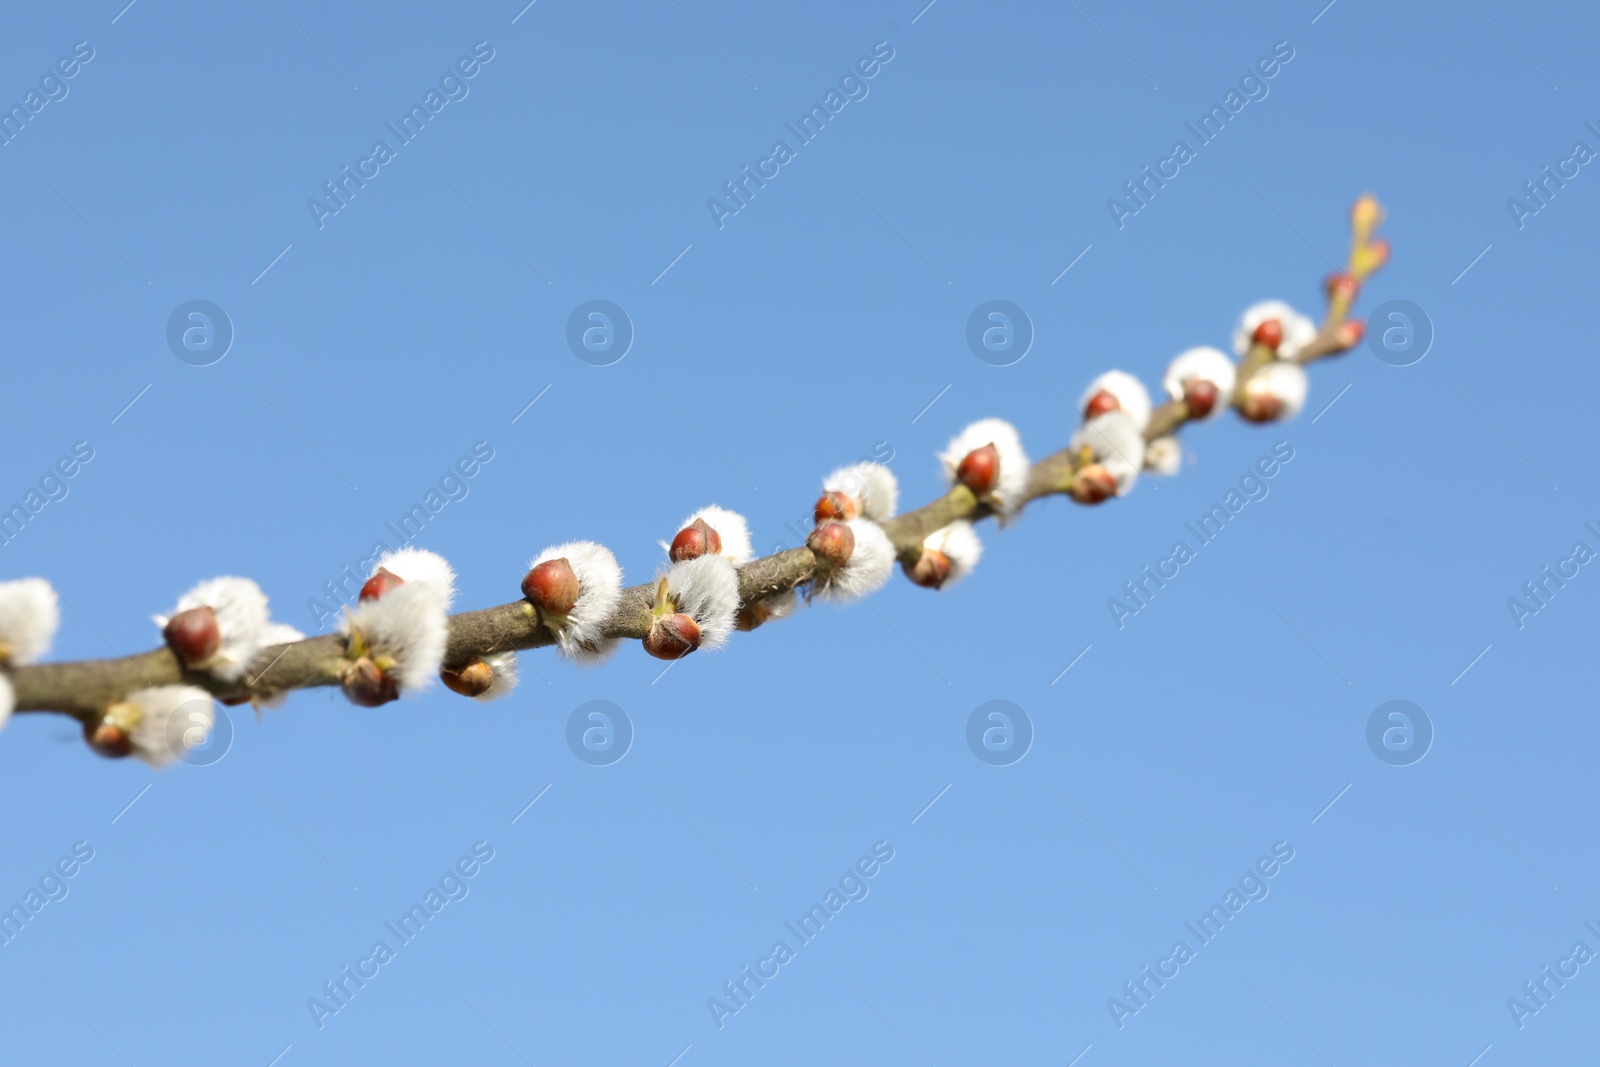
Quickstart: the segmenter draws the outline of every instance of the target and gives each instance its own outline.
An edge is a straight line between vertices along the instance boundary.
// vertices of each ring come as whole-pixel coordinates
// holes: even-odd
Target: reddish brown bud
[[[698,649],[701,638],[701,631],[694,619],[685,614],[678,613],[655,617],[643,641],[644,648],[652,656],[666,660],[675,660],[683,657]]]
[[[394,588],[405,583],[403,579],[386,568],[380,567],[377,572],[364,583],[359,593],[359,600],[364,601],[375,600]]]
[[[580,583],[568,560],[564,557],[545,561],[532,568],[524,578],[520,586],[524,595],[543,614],[562,616],[568,614],[574,607],[581,591]]]
[[[377,707],[398,698],[398,688],[393,678],[386,672],[380,669],[370,658],[363,656],[345,667],[341,677],[341,685],[346,696],[354,704],[365,707]]]
[[[992,491],[997,483],[1000,471],[1000,459],[998,450],[994,444],[990,443],[968,453],[959,464],[956,473],[958,480],[979,497],[983,497]]]
[[[1210,415],[1219,399],[1219,392],[1215,383],[1208,380],[1196,378],[1185,383],[1184,399],[1189,415],[1194,418],[1203,418]]]
[[[1345,348],[1353,347],[1361,342],[1365,333],[1365,325],[1364,321],[1357,319],[1344,321],[1336,330],[1336,340]]]
[[[193,666],[207,662],[217,653],[221,643],[221,637],[214,610],[209,605],[184,610],[172,616],[163,629],[163,634],[167,644],[186,666]]]
[[[702,518],[696,518],[693,523],[679,531],[673,540],[669,549],[669,557],[673,563],[685,562],[707,555],[715,555],[721,552],[722,545],[719,533]]]
[[[1121,404],[1117,397],[1108,390],[1102,389],[1088,400],[1084,409],[1084,418],[1092,419],[1104,414],[1121,410]]]
[[[126,730],[116,723],[102,720],[94,723],[86,722],[83,727],[83,735],[90,748],[98,754],[107,758],[121,758],[129,756],[133,751],[133,744]]]
[[[846,494],[835,491],[830,491],[823,494],[816,503],[814,510],[814,519],[818,524],[831,520],[844,521],[858,517],[858,509],[855,499]]]
[[[1347,304],[1355,301],[1359,288],[1359,283],[1350,275],[1340,271],[1329,274],[1324,283],[1326,292],[1330,300],[1336,300]]]
[[[844,523],[836,522],[826,522],[817,526],[808,537],[807,546],[821,560],[832,568],[841,568],[847,564],[854,550],[855,540],[853,531]]]
[[[1268,423],[1277,419],[1282,414],[1283,402],[1278,396],[1264,390],[1247,390],[1241,400],[1239,406],[1240,414],[1248,421],[1259,423]]]
[[[1116,478],[1101,465],[1092,463],[1077,471],[1070,486],[1070,495],[1078,502],[1084,504],[1098,504],[1116,495],[1118,486]]]
[[[1254,344],[1262,345],[1274,351],[1282,344],[1284,335],[1281,321],[1276,318],[1270,318],[1261,322],[1256,328],[1251,338]]]
[[[441,681],[454,692],[467,697],[476,697],[486,692],[492,687],[494,680],[494,672],[491,666],[481,659],[476,659],[457,670],[441,667],[440,674]]]
[[[915,565],[908,566],[902,563],[902,571],[916,584],[923,587],[936,589],[940,588],[949,577],[951,566],[949,559],[943,552],[925,546]]]
[[[239,706],[249,703],[252,698],[248,695],[242,695],[240,696],[221,696],[217,697],[218,702],[228,707]]]

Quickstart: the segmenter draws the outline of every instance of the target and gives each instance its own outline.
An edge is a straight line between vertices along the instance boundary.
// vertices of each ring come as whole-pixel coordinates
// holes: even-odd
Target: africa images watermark
[[[719,197],[708,198],[707,206],[719,231],[725,227],[727,218],[736,215],[754,199],[757,192],[781,173],[781,168],[797,158],[799,148],[808,145],[817,138],[830,121],[842,112],[848,104],[865,100],[871,90],[868,84],[895,56],[895,50],[886,40],[874,42],[870,55],[860,57],[839,79],[837,89],[829,89],[820,104],[815,104],[797,119],[784,124],[797,143],[792,148],[786,139],[775,140],[768,155],[757,160],[753,171],[749,163],[743,166],[737,179],[723,182],[726,199]]]
[[[1573,946],[1569,954],[1556,960],[1554,970],[1549,963],[1542,965],[1538,979],[1523,982],[1523,997],[1509,997],[1506,1006],[1518,1030],[1525,1029],[1527,1020],[1546,1008],[1568,981],[1578,976],[1582,967],[1596,958],[1596,951],[1580,939]],[[1600,939],[1600,929],[1592,922],[1584,922],[1585,930]]]
[[[1567,156],[1557,160],[1554,170],[1547,164],[1541,168],[1541,177],[1523,183],[1524,197],[1513,196],[1507,200],[1507,207],[1519,230],[1525,228],[1527,219],[1540,213],[1566,184],[1579,175],[1581,167],[1596,158],[1597,152],[1586,140],[1578,139]],[[1600,128],[1592,121],[1586,121],[1585,128],[1596,137],[1596,143],[1600,145]]]
[[[1523,597],[1508,597],[1507,606],[1519,631],[1525,628],[1527,619],[1534,616],[1547,607],[1556,594],[1581,573],[1581,567],[1595,558],[1597,552],[1581,539],[1574,543],[1569,554],[1556,560],[1554,568],[1549,564],[1542,565],[1539,578],[1524,582]],[[1593,522],[1586,522],[1584,527],[1600,539],[1600,528]]]
[[[37,81],[37,89],[30,88],[22,98],[21,102],[6,109],[0,106],[0,146],[9,146],[25,127],[51,103],[56,103],[66,99],[70,91],[69,81],[81,72],[82,68],[95,58],[95,50],[85,39],[74,43],[70,54],[61,56]]]
[[[1294,448],[1286,441],[1274,442],[1271,454],[1260,457],[1252,469],[1247,469],[1238,481],[1238,488],[1229,488],[1220,503],[1215,504],[1195,521],[1185,523],[1185,529],[1196,540],[1193,548],[1185,538],[1175,542],[1167,555],[1152,565],[1143,565],[1139,577],[1123,583],[1123,592],[1127,599],[1109,598],[1105,603],[1118,630],[1124,629],[1127,620],[1149,606],[1159,590],[1181,573],[1181,567],[1197,558],[1199,548],[1209,544],[1220,534],[1230,520],[1240,514],[1249,503],[1263,501],[1270,493],[1268,481],[1277,475],[1295,456]]]
[[[471,56],[463,55],[438,78],[438,89],[430,88],[420,103],[415,103],[395,121],[386,122],[385,127],[395,138],[394,146],[384,139],[375,141],[366,156],[358,160],[353,171],[349,164],[343,165],[338,178],[323,183],[324,197],[311,197],[305,203],[318,230],[325,228],[327,218],[336,215],[349,204],[366,183],[379,175],[382,167],[397,158],[399,148],[411,143],[449,103],[464,101],[471,91],[468,82],[495,58],[495,49],[486,41],[480,40],[473,45]]]
[[[786,940],[774,941],[766,955],[756,961],[753,971],[748,963],[742,967],[735,979],[724,982],[723,992],[726,999],[708,998],[705,1004],[719,1031],[726,1026],[726,1020],[747,1007],[758,992],[781,973],[781,968],[796,959],[798,950],[816,938],[833,918],[843,911],[848,903],[864,900],[870,891],[869,883],[895,856],[895,850],[886,840],[873,843],[870,856],[862,856],[838,878],[836,886],[828,888],[820,903],[815,903],[797,919],[783,924],[794,940],[793,948]]]
[[[381,968],[397,958],[398,951],[413,941],[434,917],[440,914],[449,903],[464,900],[470,893],[468,882],[480,873],[483,866],[495,859],[495,850],[486,840],[472,844],[470,855],[464,855],[442,873],[436,887],[429,886],[419,903],[415,903],[395,920],[384,923],[384,928],[394,940],[393,947],[386,938],[375,941],[366,955],[358,959],[355,965],[343,964],[336,977],[324,982],[321,997],[314,996],[307,999],[306,1005],[318,1030],[324,1029],[328,1018],[349,1007],[356,994],[382,973]]]
[[[1220,104],[1215,104],[1195,122],[1185,122],[1185,128],[1195,139],[1195,147],[1191,147],[1186,139],[1176,140],[1168,156],[1157,161],[1154,168],[1147,164],[1140,169],[1142,176],[1124,183],[1125,200],[1114,196],[1106,200],[1112,221],[1118,230],[1125,228],[1127,218],[1137,214],[1153,200],[1158,190],[1181,173],[1181,168],[1197,157],[1198,151],[1217,138],[1232,118],[1240,114],[1248,103],[1264,100],[1270,94],[1268,84],[1295,56],[1295,49],[1285,40],[1274,43],[1270,56],[1263,56],[1239,78],[1238,90],[1229,89]]]
[[[73,444],[70,455],[63,455],[52,466],[47,468],[38,481],[38,488],[29,488],[18,503],[6,508],[0,504],[0,546],[7,546],[20,534],[23,528],[45,509],[48,503],[63,501],[71,491],[68,482],[95,458],[95,449],[84,439]]]
[[[1181,968],[1197,958],[1199,948],[1208,945],[1220,935],[1232,918],[1242,912],[1248,904],[1265,900],[1270,892],[1269,882],[1295,857],[1295,849],[1286,841],[1277,841],[1272,847],[1270,855],[1263,855],[1241,875],[1235,886],[1229,886],[1220,903],[1215,903],[1196,920],[1183,924],[1196,943],[1193,948],[1185,938],[1177,940],[1166,955],[1158,959],[1154,965],[1142,965],[1138,979],[1124,982],[1122,991],[1126,999],[1108,998],[1106,1006],[1118,1030],[1124,1029],[1127,1020],[1149,1006],[1158,991],[1181,973]]]
[[[81,872],[82,866],[95,859],[95,851],[87,841],[80,840],[72,846],[70,855],[63,855],[41,875],[37,882],[37,888],[30,888],[20,902],[12,905],[9,910],[0,913],[0,945],[9,945],[35,917],[39,915],[49,903],[64,900],[70,891],[67,882]]]

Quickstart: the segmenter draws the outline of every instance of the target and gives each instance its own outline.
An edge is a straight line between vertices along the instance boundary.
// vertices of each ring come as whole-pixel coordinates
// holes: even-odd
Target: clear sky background
[[[1600,564],[1588,564],[1520,628],[1506,602],[1583,542],[1600,551],[1593,314],[1600,175],[1588,164],[1520,227],[1506,202],[1583,142],[1600,151],[1596,17],[1575,5],[1351,0],[1213,5],[810,3],[775,8],[710,0],[362,5],[80,0],[13,11],[0,44],[0,103],[19,102],[81,40],[94,55],[0,152],[5,225],[0,501],[10,507],[81,440],[94,456],[0,553],[0,576],[45,575],[66,600],[56,657],[98,659],[155,645],[151,614],[218,573],[257,578],[283,620],[314,630],[314,599],[481,441],[494,455],[414,541],[454,561],[468,608],[513,600],[527,559],[561,539],[596,538],[643,582],[684,514],[713,501],[748,514],[761,549],[798,542],[824,472],[879,450],[914,507],[941,491],[935,452],[969,420],[1005,416],[1037,457],[1065,444],[1081,387],[1114,365],[1154,382],[1178,350],[1227,341],[1240,309],[1277,296],[1320,314],[1320,280],[1344,254],[1348,203],[1369,188],[1386,202],[1395,255],[1359,307],[1410,300],[1435,332],[1425,359],[1396,368],[1365,347],[1314,367],[1308,409],[1292,424],[1192,426],[1184,471],[1097,510],[1044,500],[1003,533],[985,524],[986,557],[970,580],[937,595],[898,578],[866,605],[820,606],[667,671],[633,645],[595,672],[531,652],[514,698],[482,707],[440,689],[372,711],[314,690],[261,717],[232,708],[219,760],[163,773],[90,755],[68,719],[20,715],[0,737],[0,903],[19,901],[79,841],[94,854],[0,954],[7,1062],[640,1064],[1001,1063],[1551,1064],[1592,1059],[1600,1027],[1600,961],[1585,966],[1519,1028],[1506,1002],[1584,943],[1600,953],[1594,657]],[[1280,442],[1293,453],[1255,500],[1119,630],[1106,604]],[[1106,205],[1280,43],[1294,58],[1120,230]],[[308,204],[479,43],[494,57],[336,213],[317,222]],[[1036,335],[1025,359],[996,368],[968,349],[966,319],[991,298],[1023,307]],[[595,367],[568,348],[568,316],[597,298],[624,309],[635,336],[622,361]],[[224,359],[196,367],[168,347],[168,317],[197,298],[221,307],[235,335]],[[608,767],[581,762],[565,739],[573,711],[596,699],[623,709],[632,747]],[[1034,734],[1021,760],[994,767],[968,748],[968,719],[993,699],[1019,706]],[[1421,760],[1395,767],[1368,747],[1368,719],[1391,699],[1420,707],[1434,735]],[[880,42],[893,56],[808,146],[786,130]],[[879,842],[894,855],[808,945],[786,930]],[[408,945],[386,930],[480,842],[494,855]],[[1280,842],[1293,855],[1209,945],[1186,930]],[[721,229],[706,202],[781,138],[796,155]],[[1121,1028],[1107,1002],[1182,939],[1195,955]],[[396,954],[319,1027],[307,1002],[382,939]],[[707,1004],[782,939],[796,954],[720,1027]]]

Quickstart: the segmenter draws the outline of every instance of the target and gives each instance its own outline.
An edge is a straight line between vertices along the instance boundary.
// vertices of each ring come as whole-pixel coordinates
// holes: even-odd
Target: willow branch
[[[152,686],[187,684],[203,688],[224,701],[239,702],[299,689],[338,685],[346,660],[345,638],[337,633],[265,648],[239,683],[228,684],[205,672],[187,670],[167,646],[119,659],[48,663],[19,667],[12,676],[17,712],[63,712],[86,721],[130,692]],[[540,623],[532,604],[525,599],[451,616],[445,668],[458,667],[494,652],[536,649],[555,644],[557,638]],[[937,500],[883,524],[901,559],[915,562],[925,536],[961,518],[977,520],[993,513],[966,488],[959,485]],[[750,561],[739,570],[741,604],[746,606],[813,581],[818,563],[810,549],[802,546]],[[642,639],[649,628],[654,581],[626,588],[606,628],[607,638]],[[1060,470],[1070,470],[1070,459],[1064,451],[1033,465],[1027,498],[1064,491]]]
[[[9,672],[17,712],[56,712],[91,723],[106,707],[143,688],[180,684],[196,686],[229,703],[273,698],[292,690],[339,685],[347,661],[345,636],[336,633],[270,647],[262,651],[239,682],[225,682],[206,672],[188,670],[168,647],[116,659],[22,665]],[[1349,268],[1328,280],[1328,309],[1315,339],[1295,357],[1302,365],[1345,351],[1360,341],[1360,324],[1348,319],[1359,285],[1387,259],[1387,245],[1370,239],[1380,213],[1375,201],[1363,197],[1352,213],[1353,237]],[[529,600],[521,599],[493,607],[456,614],[449,619],[449,640],[443,666],[452,670],[494,653],[542,648],[558,642]],[[980,521],[996,512],[960,483],[938,499],[881,523],[906,568],[918,562],[926,537],[958,520]],[[819,560],[803,545],[750,561],[738,570],[741,607],[748,607],[779,594],[807,586],[819,577]],[[1032,463],[1025,492],[1015,511],[1042,497],[1067,493],[1084,458],[1065,449]],[[654,581],[625,588],[604,632],[609,638],[642,639],[650,629]],[[1145,430],[1146,441],[1174,434],[1193,421],[1182,399],[1157,406]],[[1241,395],[1245,382],[1275,358],[1272,351],[1255,344],[1239,366],[1234,400]]]

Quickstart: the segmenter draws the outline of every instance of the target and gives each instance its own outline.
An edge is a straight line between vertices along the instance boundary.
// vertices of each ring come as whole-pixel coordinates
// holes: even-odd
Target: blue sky
[[[279,0],[224,5],[96,0],[16,12],[0,45],[0,102],[53,96],[0,146],[8,248],[0,263],[8,415],[0,424],[0,499],[9,507],[80,443],[93,455],[0,553],[0,577],[47,576],[67,600],[56,656],[94,659],[153,646],[155,614],[198,579],[234,572],[258,579],[285,620],[313,630],[316,598],[434,488],[451,497],[414,542],[451,559],[470,607],[513,600],[527,559],[562,539],[599,539],[643,582],[682,516],[713,501],[749,515],[759,548],[798,543],[822,474],[861,457],[887,459],[913,506],[940,492],[935,452],[969,420],[1010,418],[1036,457],[1064,445],[1087,380],[1115,365],[1153,382],[1178,350],[1226,341],[1245,305],[1278,296],[1315,313],[1355,195],[1381,195],[1396,254],[1359,306],[1410,301],[1435,335],[1419,363],[1393,367],[1366,346],[1313,368],[1309,406],[1295,422],[1261,429],[1226,418],[1187,433],[1185,470],[1098,510],[1044,500],[1004,532],[985,525],[986,558],[967,582],[936,595],[897,579],[866,605],[817,607],[668,671],[633,646],[593,672],[532,652],[514,698],[480,707],[441,690],[371,711],[315,690],[262,717],[232,709],[221,759],[164,773],[93,757],[64,718],[19,716],[0,743],[0,901],[20,900],[66,856],[74,876],[0,953],[9,1058],[95,1064],[424,1062],[1066,1064],[1189,1062],[1525,1064],[1574,1062],[1595,1047],[1600,964],[1585,965],[1520,1025],[1506,1004],[1600,929],[1600,865],[1593,848],[1595,576],[1585,564],[1536,613],[1517,619],[1507,602],[1600,534],[1600,483],[1593,469],[1592,249],[1600,198],[1574,144],[1600,151],[1595,16],[1567,5],[1306,3],[1205,5],[716,3],[387,5],[381,13]],[[1292,453],[1256,499],[1120,629],[1106,605],[1275,448]],[[1136,215],[1107,205],[1276,48],[1290,57]],[[1024,309],[1035,336],[1026,357],[1004,368],[977,359],[964,338],[974,308],[1000,298]],[[967,747],[969,718],[992,700],[1020,707],[1033,736],[1022,759],[996,767]],[[1421,759],[1397,767],[1368,748],[1368,720],[1395,699],[1420,707],[1433,737]],[[632,745],[600,767],[568,748],[568,719],[593,700],[620,707]],[[622,309],[633,339],[620,361],[577,357],[568,318],[597,299]],[[196,299],[219,307],[233,335],[222,359],[177,356],[167,322]],[[394,955],[322,1023],[307,1004],[381,941]],[[1194,952],[1142,1008],[1119,1018],[1111,999],[1184,940]],[[792,155],[736,214],[707,206],[781,139]],[[707,1007],[781,940],[794,952],[736,1013]],[[1252,899],[1205,945],[1187,929],[1242,882]],[[850,899],[809,943],[787,929],[843,880]],[[433,888],[447,901],[408,944],[387,929]],[[807,144],[788,130],[834,89],[848,101]],[[433,90],[439,109],[408,143],[388,130]],[[369,176],[334,213],[323,189],[347,168]],[[1547,165],[1570,175],[1541,205],[1523,193]],[[491,457],[469,481],[440,483],[475,446]]]

